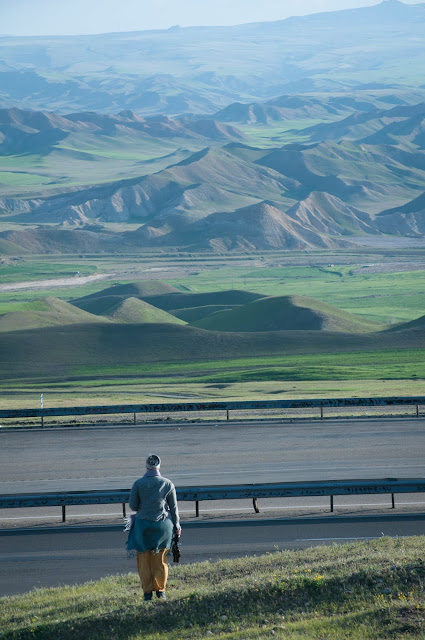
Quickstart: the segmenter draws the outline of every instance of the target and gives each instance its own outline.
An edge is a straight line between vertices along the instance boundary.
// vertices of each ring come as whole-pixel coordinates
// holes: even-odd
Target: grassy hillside
[[[214,291],[201,293],[174,293],[157,296],[146,296],[144,299],[151,304],[168,311],[174,310],[178,310],[209,305],[236,305],[245,304],[253,300],[263,297],[261,294],[250,291],[235,290]]]
[[[223,561],[171,566],[166,605],[153,601],[144,604],[138,579],[135,573],[107,578],[97,582],[52,589],[38,589],[24,595],[0,599],[0,624],[5,637],[11,640],[55,640],[59,637],[63,640],[160,640],[190,640],[208,637],[229,640],[256,640],[271,637],[287,640],[411,640],[425,637],[425,610],[423,593],[425,541],[422,536],[408,538],[388,538],[301,550],[283,551],[260,556]]]
[[[65,327],[69,325],[79,324],[102,323],[108,322],[108,319],[94,315],[78,308],[60,299],[52,297],[48,297],[36,302],[28,303],[25,310],[6,313],[0,315],[0,332],[7,332],[50,327]]]
[[[396,332],[410,330],[415,330],[420,331],[424,330],[425,326],[425,315],[409,322],[403,323],[399,323],[394,326],[387,329],[388,332]]]
[[[361,352],[376,352],[376,359],[384,351],[398,349],[398,361],[401,367],[403,349],[425,349],[425,331],[409,331],[399,332],[395,341],[393,334],[384,333],[368,334],[316,331],[287,331],[238,333],[207,331],[195,327],[167,324],[117,324],[108,322],[6,332],[0,334],[0,350],[2,354],[0,365],[0,377],[4,380],[18,377],[39,379],[49,377],[55,379],[79,376],[86,370],[95,376],[130,367],[134,376],[143,371],[144,363],[186,363],[190,361],[201,363],[208,360],[281,356],[283,366],[286,356],[293,354],[312,354],[311,366],[319,354]],[[362,378],[368,377],[366,366],[358,375]],[[277,374],[271,370],[267,375],[273,379]],[[300,374],[309,377],[309,367]],[[250,376],[255,378],[258,372],[251,371]]]
[[[179,290],[171,285],[159,280],[141,280],[135,282],[123,284],[118,284],[101,290],[94,293],[75,300],[76,303],[97,298],[112,296],[125,298],[128,297],[140,297],[164,294],[178,292]]]
[[[381,325],[357,317],[340,309],[314,299],[302,296],[265,297],[232,310],[216,312],[210,316],[193,323],[198,327],[215,331],[286,331],[291,330],[322,331],[329,331],[351,333],[362,333],[380,330]]]
[[[0,238],[0,256],[15,256],[24,253],[28,253],[25,249],[18,245],[2,238]]]
[[[170,310],[170,313],[183,320],[184,320],[190,324],[192,324],[199,320],[219,311],[226,311],[234,308],[234,305],[204,305],[202,306],[192,307],[180,309],[176,309]]]
[[[114,322],[128,323],[133,324],[141,324],[148,323],[155,324],[159,323],[186,324],[183,320],[179,319],[168,313],[149,304],[144,301],[134,297],[130,297],[123,300],[119,299],[117,303],[113,304],[103,311],[101,315],[106,316]]]
[[[161,309],[175,315],[183,320],[187,320],[180,313],[191,312],[192,309],[206,309],[206,311],[192,311],[196,315],[204,315],[218,308],[227,308],[243,304],[263,296],[254,292],[233,290],[202,293],[182,293],[173,287],[159,281],[147,281],[110,287],[81,298],[72,300],[72,304],[93,314],[109,315],[109,310],[122,303],[130,297],[143,300],[154,308]]]
[[[227,265],[209,272],[199,270],[196,274],[169,280],[172,284],[189,287],[194,292],[217,291],[217,282],[221,288],[226,289],[233,286],[259,292],[265,296],[301,295],[317,299],[364,318],[387,324],[413,320],[424,315],[423,290],[424,271],[423,249],[408,246],[401,250],[395,250],[390,246],[379,251],[355,249],[353,254],[349,251],[310,253],[304,252],[286,256],[282,254],[261,257],[251,266]]]

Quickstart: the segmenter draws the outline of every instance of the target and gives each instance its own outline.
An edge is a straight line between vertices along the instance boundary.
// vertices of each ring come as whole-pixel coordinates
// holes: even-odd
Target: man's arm
[[[134,511],[138,511],[140,504],[140,498],[138,489],[137,482],[135,482],[132,487],[130,494],[129,503],[130,508]]]
[[[180,535],[181,528],[180,525],[179,513],[178,509],[176,493],[174,485],[173,484],[171,491],[167,495],[166,499],[168,506],[170,510],[171,516],[176,532]]]

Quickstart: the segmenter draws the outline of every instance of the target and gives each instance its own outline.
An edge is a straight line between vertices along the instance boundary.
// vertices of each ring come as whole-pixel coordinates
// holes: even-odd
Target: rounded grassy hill
[[[258,299],[249,303],[227,311],[220,311],[193,323],[197,327],[215,331],[245,332],[286,331],[290,330],[323,331],[351,333],[366,333],[381,330],[381,325],[361,318],[328,304],[312,298],[301,296],[279,296]]]

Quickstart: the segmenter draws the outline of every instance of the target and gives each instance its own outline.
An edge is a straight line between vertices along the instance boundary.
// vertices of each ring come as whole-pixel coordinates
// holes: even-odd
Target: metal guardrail
[[[425,478],[379,479],[345,480],[327,481],[295,482],[256,484],[232,485],[218,485],[199,487],[176,487],[177,497],[180,502],[186,502],[191,501],[196,503],[196,516],[199,516],[199,502],[209,500],[252,499],[255,512],[259,513],[258,498],[330,496],[330,511],[334,511],[334,495],[345,495],[391,494],[392,502],[392,508],[395,508],[395,493],[425,493]],[[104,490],[50,493],[39,494],[35,493],[23,494],[0,495],[0,509],[41,507],[62,506],[62,522],[66,517],[66,506],[75,505],[102,504],[122,504],[124,517],[126,513],[126,507],[129,497],[130,489],[117,489],[113,490]]]
[[[416,416],[419,417],[419,405],[425,405],[425,395],[416,397],[380,397],[358,398],[310,399],[277,400],[265,401],[241,401],[219,402],[147,404],[131,405],[81,406],[77,407],[62,407],[31,409],[0,410],[0,418],[20,418],[37,417],[41,418],[41,423],[44,427],[44,418],[49,417],[90,415],[133,414],[135,424],[137,413],[163,413],[186,412],[219,411],[227,411],[227,420],[229,420],[229,411],[244,410],[252,410],[320,408],[321,418],[324,418],[324,408],[350,407],[405,406],[416,406]]]

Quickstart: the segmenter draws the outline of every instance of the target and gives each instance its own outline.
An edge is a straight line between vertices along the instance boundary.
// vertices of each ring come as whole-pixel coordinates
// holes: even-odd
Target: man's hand
[[[179,539],[181,535],[181,527],[179,526],[180,527],[175,527],[175,533]]]

